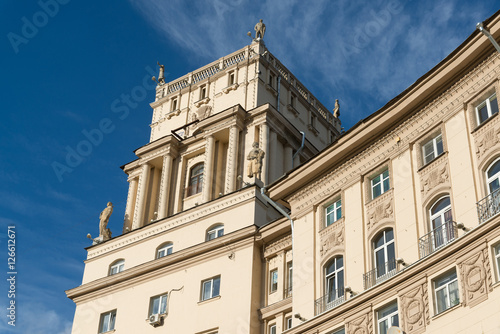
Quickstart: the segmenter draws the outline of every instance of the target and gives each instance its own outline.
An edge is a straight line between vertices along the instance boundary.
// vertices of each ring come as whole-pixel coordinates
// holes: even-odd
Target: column
[[[132,230],[141,227],[143,224],[145,205],[147,194],[147,188],[150,169],[149,163],[142,164],[141,173],[139,177],[138,188],[136,203],[134,213],[134,217],[132,226]]]
[[[239,152],[238,150],[239,146],[239,128],[235,125],[230,128],[228,150],[226,166],[226,181],[225,194],[235,191],[235,177],[237,170],[237,160]]]
[[[207,202],[210,200],[213,171],[214,160],[215,140],[212,134],[206,137],[205,154],[204,175],[203,180],[202,202]]]
[[[278,169],[277,152],[277,146],[278,142],[277,137],[277,133],[270,129],[269,130],[269,144],[268,142],[269,150],[269,155],[271,155],[272,154],[275,159],[271,160],[271,159],[267,160],[269,163],[268,170],[268,174],[267,183],[271,183],[279,177],[278,173]],[[266,155],[268,155],[267,152]],[[273,161],[273,163],[270,162]]]
[[[265,152],[265,156],[264,156],[262,169],[261,178],[262,182],[266,185],[268,184],[268,177],[269,153],[269,129],[268,124],[264,123],[260,125],[260,148]]]
[[[139,178],[135,177],[129,180],[129,187],[125,212],[124,222],[123,229],[123,233],[129,232],[131,230],[133,218],[134,209],[136,200],[137,188],[138,183],[138,179]]]
[[[171,178],[172,162],[172,158],[170,154],[166,154],[163,158],[163,165],[161,175],[161,180],[159,196],[158,215],[158,220],[166,217],[168,213],[168,207],[170,191]]]
[[[292,147],[288,145],[285,145],[284,150],[284,173],[286,173],[292,169],[292,165],[293,151]]]

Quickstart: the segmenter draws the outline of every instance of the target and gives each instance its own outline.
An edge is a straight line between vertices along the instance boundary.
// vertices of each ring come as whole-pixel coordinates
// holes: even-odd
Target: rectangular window
[[[100,316],[99,333],[105,333],[111,331],[115,329],[116,311],[117,310],[114,310],[109,312],[103,313]]]
[[[234,71],[230,71],[232,72],[229,72],[228,77],[228,86],[230,86],[234,84],[235,82],[235,75]]]
[[[157,254],[157,258],[161,258],[168,255],[172,254],[173,250],[173,245],[171,244],[169,244],[165,246],[158,249]]]
[[[436,307],[436,313],[438,314],[459,303],[459,297],[458,284],[457,277],[455,269],[454,270],[445,274],[438,278],[433,281]]]
[[[497,278],[499,282],[500,280],[500,244],[497,244],[494,248],[495,258],[495,262],[497,270]]]
[[[325,209],[326,213],[326,226],[330,226],[333,223],[338,220],[342,217],[341,204],[341,199],[340,199],[330,205]]]
[[[164,314],[166,313],[167,301],[168,294],[165,294],[153,297],[150,299],[150,303],[149,316],[156,314]]]
[[[292,261],[289,261],[287,264],[287,271],[288,275],[287,286],[289,291],[293,290],[292,289],[293,284],[293,265]]]
[[[275,269],[270,272],[270,293],[277,291],[278,285],[278,273],[277,269]]]
[[[377,312],[378,334],[387,334],[390,327],[395,326],[399,326],[398,312],[397,301],[387,306]]]
[[[178,109],[177,103],[177,101],[178,103],[177,98],[173,98],[175,99],[172,99],[171,106],[171,111],[174,111]]]
[[[475,109],[476,109],[476,113],[478,124],[479,125],[495,114],[499,112],[498,105],[496,95],[497,94],[494,94],[488,98],[477,106]]]
[[[443,153],[443,147],[442,136],[443,135],[439,134],[427,142],[422,146],[422,151],[423,155],[424,165],[429,163],[430,162],[438,156]]]
[[[276,334],[276,325],[272,325],[270,326],[269,327],[269,334]]]
[[[372,200],[376,198],[384,193],[389,190],[390,186],[389,177],[389,171],[387,168],[385,171],[371,179]]]
[[[268,81],[269,86],[270,86],[274,88],[274,85],[275,77],[271,72],[269,75],[269,83]]]
[[[207,95],[207,89],[206,85],[205,85],[201,87],[200,90],[200,100],[204,99]]]
[[[219,276],[206,280],[202,282],[202,286],[201,301],[202,301],[213,298],[219,296],[220,288],[220,276]]]
[[[294,94],[291,94],[290,106],[291,105],[293,107],[295,107],[295,104],[296,98]]]
[[[292,317],[289,317],[285,319],[286,329],[291,329],[292,327]]]

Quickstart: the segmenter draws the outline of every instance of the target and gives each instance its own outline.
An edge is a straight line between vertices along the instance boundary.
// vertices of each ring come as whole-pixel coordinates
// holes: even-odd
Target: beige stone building
[[[411,333],[500,333],[500,126],[497,96],[500,92],[500,55],[485,35],[477,30],[451,54],[392,101],[343,134],[339,119],[327,110],[267,49],[261,37],[246,47],[167,84],[160,73],[153,109],[150,142],[136,151],[138,159],[123,166],[130,179],[123,234],[108,240],[99,237],[89,249],[82,284],[66,293],[77,304],[72,333],[247,333],[251,334],[312,333],[384,334],[389,331]],[[495,40],[500,40],[500,13],[483,22]]]

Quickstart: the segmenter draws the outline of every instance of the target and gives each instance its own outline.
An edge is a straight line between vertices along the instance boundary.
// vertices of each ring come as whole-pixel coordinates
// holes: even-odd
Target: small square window
[[[111,265],[109,271],[109,275],[114,275],[123,271],[125,262],[124,260],[118,260]]]
[[[222,236],[224,235],[224,225],[217,225],[209,230],[207,233],[206,241],[209,241]]]
[[[499,282],[500,280],[500,243],[495,246],[494,247],[495,265],[496,265],[497,273],[497,278]]]
[[[277,291],[278,285],[278,273],[277,269],[275,269],[270,272],[270,293]]]
[[[457,276],[456,271],[454,268],[453,271],[449,272],[434,280],[433,279],[436,314],[438,314],[456,305],[460,302],[459,298],[459,294]]]
[[[207,300],[215,297],[219,296],[220,288],[220,276],[219,276],[206,280],[202,282],[202,286],[201,301]]]
[[[111,331],[115,329],[116,311],[117,310],[114,310],[109,312],[103,313],[100,316],[99,333],[105,333]]]
[[[341,202],[341,198],[330,205],[326,207],[325,212],[326,210],[326,226],[329,226],[342,217]]]
[[[428,164],[430,162],[443,153],[443,146],[442,137],[441,133],[440,133],[427,142],[422,146],[422,153],[423,155],[424,165]]]
[[[482,124],[484,122],[499,111],[498,106],[497,97],[496,99],[496,94],[493,94],[493,95],[486,99],[482,102],[475,108],[476,112],[477,121],[478,125]]]
[[[165,314],[166,312],[167,304],[167,300],[168,294],[165,293],[165,294],[157,296],[151,298],[150,303],[149,316],[157,314]]]
[[[372,199],[374,199],[381,195],[390,189],[389,172],[388,168],[386,170],[372,178],[371,181]]]
[[[168,255],[172,254],[173,250],[173,245],[172,243],[168,243],[158,249],[157,254],[157,258],[161,258]]]
[[[387,334],[390,327],[395,326],[399,326],[398,309],[397,302],[395,302],[383,308],[377,312],[378,334]]]
[[[272,325],[270,326],[269,327],[269,334],[276,334],[276,325]]]

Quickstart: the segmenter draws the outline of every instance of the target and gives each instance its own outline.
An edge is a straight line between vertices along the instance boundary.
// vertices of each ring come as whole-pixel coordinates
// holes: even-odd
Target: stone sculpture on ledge
[[[253,149],[248,153],[247,160],[249,160],[248,168],[247,173],[248,177],[253,177],[260,178],[261,171],[262,167],[262,161],[265,155],[265,152],[261,149],[259,147],[259,143],[254,141],[253,145]]]

